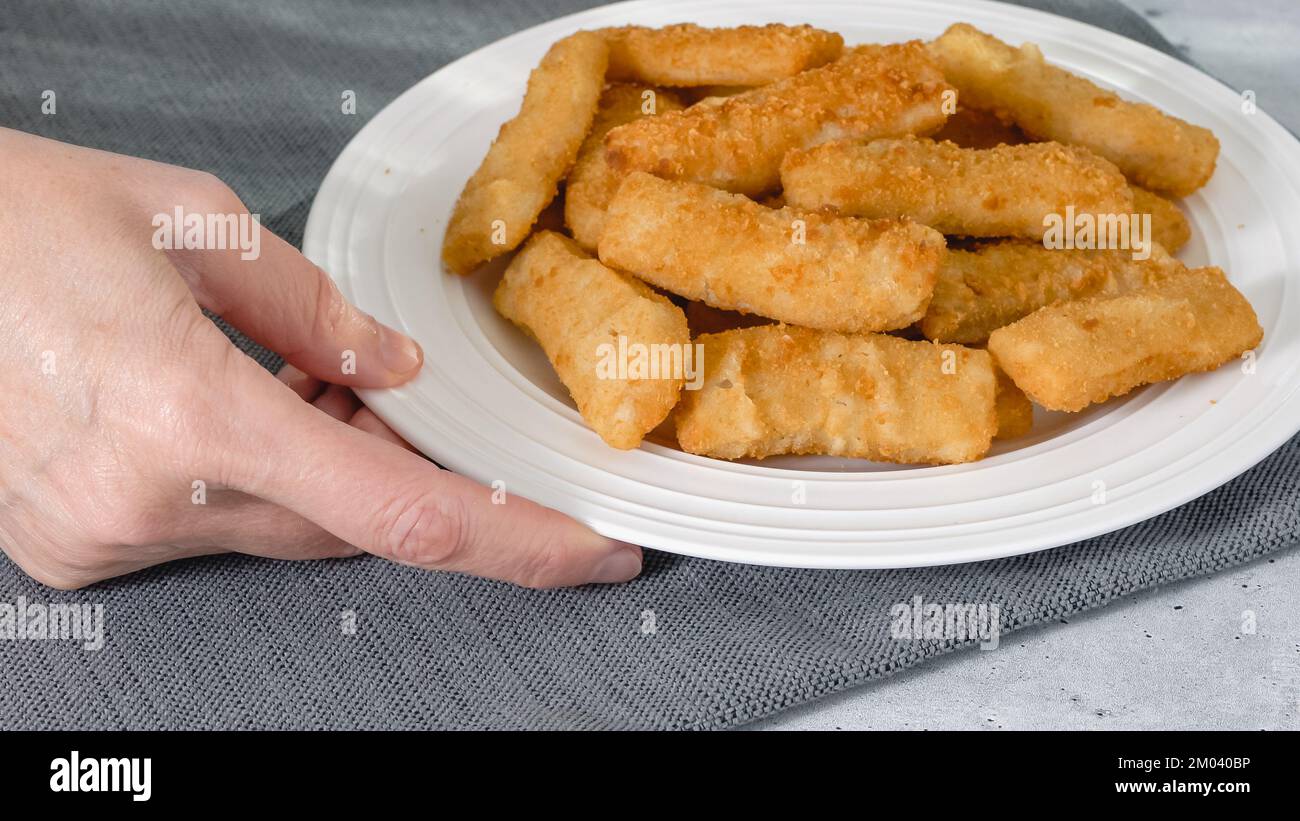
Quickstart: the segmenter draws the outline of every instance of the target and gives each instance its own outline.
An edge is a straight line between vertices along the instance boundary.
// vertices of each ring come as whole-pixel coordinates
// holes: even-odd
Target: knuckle
[[[187,191],[191,200],[191,208],[198,211],[222,213],[238,213],[245,210],[243,203],[231,188],[218,177],[208,172],[195,171],[187,185]]]
[[[429,568],[448,568],[457,566],[464,556],[466,531],[463,507],[455,497],[436,497],[426,492],[410,497],[400,498],[381,509],[375,528],[375,546],[378,551],[401,563]]]
[[[184,478],[188,482],[200,478],[224,484],[229,478],[225,469],[247,450],[247,431],[240,433],[236,414],[231,413],[231,398],[255,395],[258,379],[265,375],[259,365],[230,345],[221,345],[196,357],[198,366],[169,369],[159,373],[151,400],[153,409],[141,409],[152,422],[144,431],[146,443],[168,458],[148,466],[168,479]]]
[[[179,372],[170,374],[160,374],[152,401],[158,412],[149,416],[150,425],[141,431],[143,442],[157,454],[166,454],[171,458],[152,464],[152,468],[173,467],[193,467],[192,460],[196,450],[226,425],[210,396],[211,391],[195,374]],[[210,378],[219,371],[212,367],[208,372]],[[119,518],[118,513],[109,518]]]
[[[533,551],[525,563],[517,582],[528,589],[546,589],[562,586],[568,566],[568,552],[563,543],[555,539],[548,539]]]
[[[340,330],[344,328],[350,318],[351,308],[331,278],[320,267],[314,267],[315,277],[314,318],[317,332],[316,338],[334,338]]]

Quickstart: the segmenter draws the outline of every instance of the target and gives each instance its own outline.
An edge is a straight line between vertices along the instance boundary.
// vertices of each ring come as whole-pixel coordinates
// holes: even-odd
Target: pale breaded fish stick
[[[1101,295],[1113,295],[1145,288],[1167,277],[1182,274],[1183,265],[1154,243],[1148,259],[1137,260],[1129,250],[1082,250],[1046,249],[1041,243],[1018,240],[985,242],[966,250],[949,248],[940,268],[938,281],[920,329],[927,339],[965,344],[981,344],[994,330],[1010,324],[1049,304]]]
[[[958,109],[932,137],[936,141],[950,141],[962,147],[980,149],[991,148],[998,145],[1018,145],[1031,141],[1014,123],[1005,123],[992,113],[959,105]]]
[[[670,91],[626,84],[616,84],[608,87],[602,95],[596,116],[566,182],[564,219],[575,240],[588,251],[594,251],[603,227],[606,209],[621,181],[621,175],[615,174],[607,164],[604,151],[604,136],[613,128],[646,116],[654,116],[663,112],[679,110],[683,107],[677,95]]]
[[[641,345],[650,357],[675,348],[679,357],[688,355],[690,340],[684,313],[663,296],[633,278],[610,269],[585,254],[572,240],[551,231],[534,235],[507,268],[492,300],[496,309],[538,341],[589,426],[609,445],[622,449],[635,448],[646,434],[660,424],[676,404],[687,374],[653,366],[648,360],[636,371],[631,363],[620,369],[612,358]]]
[[[1249,302],[1229,283],[1220,268],[1206,267],[1186,272],[1147,289],[1112,297],[1098,297],[1046,307],[990,335],[989,348],[998,364],[1033,401],[1051,410],[1078,411],[1093,403],[1123,395],[1141,385],[1174,379],[1186,374],[1213,369],[1258,345],[1264,333]]]
[[[692,24],[678,24],[659,28],[632,26],[599,30],[610,45],[608,80],[616,82],[636,82],[662,86],[757,86],[785,78],[838,59],[844,42],[839,34],[817,29],[807,25],[789,26],[776,24],[727,28],[706,28]]]
[[[666,181],[638,171],[628,176],[611,202],[599,246],[600,259],[607,265],[625,270],[662,289],[720,308],[755,314],[809,327],[850,332],[888,330],[910,325],[925,313],[945,247],[943,237],[932,229],[905,221],[872,221],[765,207],[747,198],[694,183]]]
[[[1149,104],[1130,102],[1088,80],[1046,62],[1037,46],[1027,43],[1017,49],[969,25],[958,22],[932,43],[930,48],[941,64],[947,81],[957,87],[962,104],[991,111],[1016,124],[1031,137],[1084,146],[1114,163],[1128,178],[1145,187],[1183,197],[1206,184],[1214,170],[1220,144],[1211,131],[1168,115]]]
[[[479,168],[468,181],[455,206],[445,234],[442,252],[443,263],[454,273],[467,274],[482,263],[516,248],[529,234],[538,216],[555,196],[558,184],[572,165],[592,121],[604,83],[608,52],[604,38],[590,32],[579,32],[554,44],[530,76],[519,114],[503,126]]]
[[[1084,149],[1049,142],[968,150],[952,143],[910,138],[876,140],[867,144],[836,142],[788,153],[780,167],[783,192],[788,206],[804,209],[832,208],[841,214],[874,218],[910,218],[946,234],[985,237],[1043,238],[1048,214],[1067,215],[1067,206],[1077,215],[1130,214],[1133,210],[1132,194],[1123,175],[1110,163]]]
[[[789,150],[837,139],[866,139],[932,132],[945,122],[945,93],[953,92],[920,42],[850,49],[838,61],[724,100],[697,104],[683,111],[637,121],[612,130],[606,137],[607,155],[614,169],[646,171],[668,179],[694,181],[733,192],[757,197],[777,188],[781,159]]]
[[[946,464],[970,461],[984,456],[997,429],[994,372],[991,357],[983,350],[910,341],[879,334],[849,335],[781,325],[769,325],[700,336],[695,341],[703,346],[704,378],[700,390],[685,392],[675,416],[678,443],[687,452],[724,459],[757,458],[780,454],[825,454],[890,462]]]
[[[996,389],[995,394],[995,407],[997,422],[995,438],[1001,440],[1019,437],[1029,432],[1033,424],[1033,406],[1026,395],[1003,370],[997,367],[995,362]]]
[[[1138,186],[1131,186],[1134,202],[1134,212],[1140,214],[1150,214],[1151,218],[1152,238],[1171,253],[1175,253],[1189,241],[1191,236],[1190,225],[1186,217],[1175,203]]]

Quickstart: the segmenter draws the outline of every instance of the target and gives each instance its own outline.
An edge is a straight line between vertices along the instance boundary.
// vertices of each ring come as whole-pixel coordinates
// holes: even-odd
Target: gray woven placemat
[[[802,571],[729,565],[648,552],[644,576],[624,587],[535,592],[466,577],[422,572],[371,559],[288,564],[231,555],[172,564],[68,594],[41,588],[0,558],[0,602],[77,602],[105,606],[105,645],[94,653],[66,641],[0,641],[0,727],[21,728],[485,728],[715,728],[735,725],[885,675],[974,642],[950,640],[901,641],[890,638],[891,606],[912,601],[998,604],[1004,632],[1059,619],[1138,590],[1208,573],[1289,547],[1300,533],[1300,440],[1293,440],[1261,465],[1212,494],[1139,526],[1065,548],[983,564],[882,572]],[[299,243],[308,207],[328,164],[360,126],[394,96],[442,64],[511,32],[590,4],[581,2],[485,3],[321,3],[293,0],[252,4],[109,2],[79,5],[7,0],[0,18],[0,123],[64,140],[211,170],[230,182],[268,227]],[[1028,3],[1090,22],[1173,52],[1145,22],[1113,1]],[[38,108],[43,89],[57,89],[60,114],[43,118]],[[357,93],[357,115],[340,115],[340,93],[349,88]],[[275,356],[248,349],[270,368]]]

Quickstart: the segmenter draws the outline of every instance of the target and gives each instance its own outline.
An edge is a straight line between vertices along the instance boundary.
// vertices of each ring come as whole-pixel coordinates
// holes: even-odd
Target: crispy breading
[[[662,369],[639,375],[630,367],[609,369],[612,359],[637,344],[654,355],[653,345],[676,346],[677,356],[686,357],[690,342],[685,316],[671,301],[633,278],[610,269],[585,254],[575,242],[551,231],[534,235],[510,263],[494,295],[493,303],[498,311],[538,341],[590,427],[608,444],[619,449],[632,449],[667,416],[677,402],[687,373],[667,373]]]
[[[756,197],[773,190],[778,184],[781,159],[790,150],[838,139],[868,139],[934,131],[945,121],[944,92],[953,93],[922,44],[912,42],[885,46],[863,46],[848,50],[840,60],[711,104],[697,104],[685,110],[637,121],[612,130],[606,137],[607,155],[615,169],[647,171],[669,179],[693,181]]]
[[[1183,265],[1157,245],[1152,245],[1150,258],[1135,260],[1131,250],[1079,250],[1047,249],[1040,243],[1021,240],[1005,240],[981,243],[968,250],[949,248],[941,266],[935,290],[920,328],[928,339],[974,345],[984,342],[992,332],[1050,304],[1100,295],[1114,295],[1144,288],[1164,278],[1184,272]]]
[[[995,405],[997,428],[995,438],[1000,440],[1018,437],[1028,433],[1033,427],[1033,406],[1026,395],[1003,370],[997,367],[995,362],[994,369],[996,378]]]
[[[656,28],[630,26],[599,30],[611,46],[608,79],[613,82],[635,82],[663,86],[755,86],[792,76],[836,59],[842,51],[843,41],[841,35],[804,25],[792,26],[773,24],[762,26],[749,25],[731,28],[707,28],[692,24],[679,24]]]
[[[1190,240],[1191,232],[1189,221],[1175,203],[1156,194],[1138,186],[1131,186],[1134,202],[1134,209],[1137,214],[1151,214],[1152,238],[1171,253],[1175,253]]]
[[[879,218],[910,218],[949,235],[1042,238],[1049,213],[1065,217],[1070,206],[1074,214],[1127,215],[1133,211],[1132,195],[1122,174],[1110,163],[1084,149],[1049,142],[968,150],[952,143],[910,138],[877,140],[867,144],[836,142],[788,153],[780,167],[783,192],[788,206],[812,210],[829,207],[845,215]]]
[[[944,249],[944,238],[932,229],[906,221],[858,219],[766,207],[747,198],[694,183],[667,181],[639,171],[628,176],[611,202],[599,247],[600,259],[608,265],[625,270],[658,287],[714,307],[751,313],[809,327],[850,332],[890,330],[903,327],[922,317],[928,304]]]
[[[931,136],[936,141],[950,141],[962,147],[980,149],[991,148],[998,145],[1018,145],[1031,141],[1014,123],[1003,122],[994,113],[959,105],[957,111],[949,117],[943,127]]]
[[[621,176],[608,167],[604,151],[604,137],[613,128],[638,119],[684,108],[675,92],[637,85],[616,84],[608,87],[602,95],[596,116],[566,182],[564,219],[575,240],[588,251],[595,250],[604,222],[606,209],[621,181]]]
[[[531,75],[519,113],[503,126],[484,159],[459,196],[447,227],[442,250],[443,262],[450,271],[465,275],[486,261],[516,248],[528,235],[539,214],[555,196],[559,183],[573,163],[594,116],[603,86],[609,48],[602,37],[590,32],[579,32],[555,43]]]
[[[993,332],[988,345],[998,364],[1033,401],[1051,410],[1078,411],[1093,403],[1123,395],[1141,385],[1178,378],[1186,374],[1213,369],[1258,345],[1264,333],[1249,302],[1229,283],[1220,268],[1208,267],[1189,271],[1142,290],[1111,297],[1098,297],[1046,307],[1017,322]]]
[[[965,23],[957,23],[931,43],[931,51],[941,63],[946,79],[957,87],[962,104],[991,111],[1019,126],[1029,136],[1083,146],[1116,164],[1125,175],[1141,186],[1183,197],[1203,186],[1213,173],[1220,145],[1211,131],[1169,115],[1151,105],[1128,101],[1084,78],[1046,62],[1037,46],[1027,42],[1017,49]]]
[[[987,452],[997,427],[994,374],[991,357],[983,350],[906,340],[879,334],[849,335],[781,325],[769,325],[700,336],[695,341],[703,345],[704,379],[699,391],[686,391],[675,415],[678,444],[688,452],[725,459],[756,458],[779,454],[825,454],[901,463],[960,463],[980,458]]]

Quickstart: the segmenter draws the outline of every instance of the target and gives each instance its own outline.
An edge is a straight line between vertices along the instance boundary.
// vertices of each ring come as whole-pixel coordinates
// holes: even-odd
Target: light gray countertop
[[[960,652],[880,682],[805,705],[750,726],[763,729],[1300,729],[1300,551],[1289,550],[1245,567],[1143,593],[1064,623],[1007,635],[997,650]],[[1255,90],[1258,107],[1300,134],[1300,1],[1262,0],[1246,4],[1206,0],[1125,0],[1192,60],[1236,90]]]

